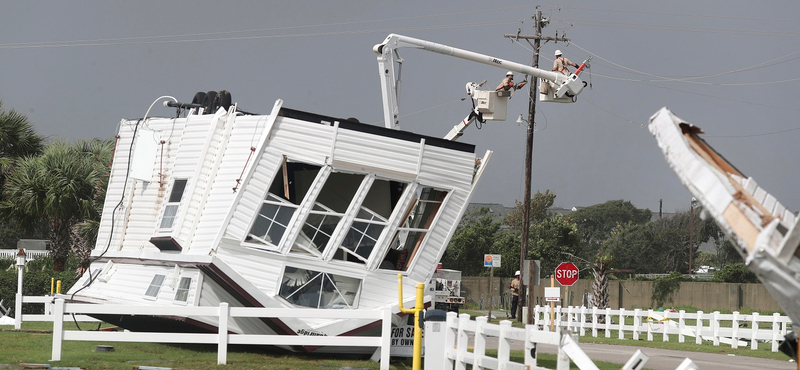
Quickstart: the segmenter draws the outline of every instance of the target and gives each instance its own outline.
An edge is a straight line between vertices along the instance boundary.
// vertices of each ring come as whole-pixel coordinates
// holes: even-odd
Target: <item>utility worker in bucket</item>
[[[516,318],[517,309],[519,301],[520,279],[520,271],[516,271],[514,280],[512,280],[509,287],[511,291],[512,297],[511,304],[510,317],[512,320]]]
[[[524,87],[527,82],[528,81],[524,81],[518,85],[515,85],[513,81],[513,71],[508,71],[505,78],[503,79],[501,83],[497,86],[496,91],[505,91],[516,90]]]
[[[579,65],[562,56],[562,52],[559,50],[555,50],[555,58],[553,67],[552,71],[556,71],[565,75],[568,75],[570,72],[567,66],[573,66],[577,68],[579,67]]]

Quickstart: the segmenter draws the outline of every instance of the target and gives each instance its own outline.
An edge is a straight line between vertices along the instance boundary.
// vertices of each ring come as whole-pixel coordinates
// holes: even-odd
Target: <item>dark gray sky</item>
[[[532,56],[529,44],[516,44],[503,37],[507,33],[532,34],[536,4],[529,1],[364,1],[4,1],[0,19],[0,97],[4,109],[14,109],[28,116],[42,135],[69,140],[112,137],[121,118],[141,118],[154,99],[166,94],[188,102],[197,91],[228,89],[243,110],[267,114],[279,97],[287,107],[382,125],[382,107],[376,57],[371,48],[391,33],[398,33],[527,64]],[[557,207],[587,206],[615,199],[629,200],[639,207],[656,211],[662,198],[665,212],[688,210],[691,196],[672,173],[646,126],[648,118],[663,106],[707,131],[706,140],[736,166],[794,211],[800,210],[798,158],[800,67],[800,1],[627,1],[601,2],[585,0],[540,5],[551,21],[543,35],[566,34],[573,42],[543,45],[540,67],[550,69],[555,48],[577,63],[592,54],[591,74],[581,76],[592,83],[575,104],[538,104],[532,178],[534,191],[550,189],[557,194]],[[469,112],[470,104],[462,100],[465,82],[487,80],[491,88],[503,78],[504,70],[422,51],[404,49],[403,86],[400,99],[401,129],[442,137]],[[508,120],[469,128],[461,141],[477,144],[480,155],[488,148],[496,153],[473,201],[511,205],[523,195],[525,127],[514,123],[518,114],[527,112],[527,94],[521,91],[509,102]],[[171,115],[174,111],[157,105],[154,115]]]

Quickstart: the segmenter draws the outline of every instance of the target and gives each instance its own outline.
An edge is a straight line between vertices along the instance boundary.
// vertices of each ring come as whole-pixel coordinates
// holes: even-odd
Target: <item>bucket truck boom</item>
[[[373,51],[378,54],[377,58],[381,80],[385,127],[399,129],[399,114],[398,99],[400,91],[402,63],[403,59],[399,56],[398,49],[403,48],[415,48],[468,60],[516,72],[548,81],[554,86],[554,91],[545,101],[573,102],[575,97],[586,87],[577,74],[587,66],[590,58],[586,60],[576,72],[568,76],[557,72],[548,71],[494,57],[415,38],[390,33],[383,42],[374,46]],[[482,114],[477,106],[464,120],[453,128],[446,138],[453,141],[462,134],[464,128],[477,119],[481,119]],[[470,96],[481,91],[477,91],[478,84],[468,82],[467,91]],[[505,120],[505,111],[501,116],[488,119]],[[506,109],[504,104],[501,109]],[[479,98],[479,107],[481,102]]]

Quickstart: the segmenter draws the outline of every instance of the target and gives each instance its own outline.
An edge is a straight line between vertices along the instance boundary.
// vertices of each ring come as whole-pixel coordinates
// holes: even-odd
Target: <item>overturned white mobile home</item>
[[[482,169],[474,152],[474,146],[285,108],[279,100],[269,115],[242,115],[232,106],[203,114],[203,109],[194,109],[185,117],[121,121],[99,236],[89,272],[69,292],[74,300],[102,304],[215,306],[224,301],[233,306],[311,309],[334,308],[357,310],[372,310],[397,305],[397,273],[404,274],[409,299],[413,298],[415,283],[429,280],[466,206]],[[229,327],[233,332],[311,335],[344,335],[362,333],[378,323],[361,320],[244,319],[233,319]],[[217,327],[214,320],[202,317],[105,316],[101,319],[135,331],[175,330],[204,331]]]

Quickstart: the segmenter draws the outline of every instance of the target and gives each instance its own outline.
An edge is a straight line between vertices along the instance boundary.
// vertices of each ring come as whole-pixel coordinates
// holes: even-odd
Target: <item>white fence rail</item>
[[[223,302],[217,307],[153,307],[67,303],[62,299],[57,299],[52,307],[53,330],[52,361],[61,361],[62,341],[66,340],[85,341],[217,344],[218,364],[227,364],[227,344],[277,345],[378,347],[381,351],[380,369],[389,369],[389,362],[391,334],[391,309],[373,311],[329,309],[307,310],[243,307],[231,307]],[[228,319],[234,317],[262,317],[299,318],[369,319],[382,321],[381,336],[317,336],[234,334],[228,332]],[[63,324],[65,316],[72,314],[113,314],[130,315],[203,316],[218,317],[219,323],[218,333],[159,333],[86,331],[64,330]]]
[[[473,322],[468,314],[457,315],[450,311],[445,322],[425,321],[425,369],[448,369],[465,370],[469,364],[474,369],[502,369],[511,370],[544,369],[538,366],[535,349],[537,344],[551,344],[559,347],[557,370],[569,369],[571,359],[581,369],[598,369],[580,348],[577,343],[568,332],[547,332],[539,330],[533,325],[528,325],[524,328],[513,328],[511,321],[505,320],[497,324],[489,324],[486,316],[476,317]],[[524,342],[524,363],[513,362],[510,358],[512,341]],[[487,339],[497,338],[498,344],[497,357],[486,356]],[[474,346],[472,352],[468,350],[469,335],[474,335]]]
[[[46,250],[42,250],[26,249],[26,259],[29,261],[37,258],[46,257],[50,255],[50,251]],[[16,258],[19,249],[0,249],[0,259],[12,259]]]
[[[53,322],[52,309],[55,297],[51,296],[22,296],[22,304],[44,304],[44,312],[41,314],[22,314],[19,322]],[[80,322],[100,322],[96,319],[86,315],[64,315],[63,320],[71,321],[74,320]],[[20,329],[20,327],[16,327],[16,329]]]
[[[447,313],[446,322],[425,321],[425,369],[446,369],[465,370],[469,364],[474,370],[491,369],[516,370],[545,370],[537,365],[537,353],[536,349],[538,344],[549,344],[558,346],[557,370],[570,370],[570,359],[580,370],[594,370],[599,369],[583,351],[569,330],[547,331],[540,330],[536,325],[528,325],[524,328],[513,328],[511,321],[505,320],[498,324],[489,324],[487,316],[477,317],[472,322],[468,314]],[[622,368],[626,370],[643,368],[649,358],[638,350]],[[510,360],[510,354],[513,341],[524,342],[524,363],[517,363]],[[498,340],[497,358],[486,356],[487,340]],[[696,365],[687,357],[675,370],[697,369]],[[474,335],[474,346],[472,352],[468,350],[469,335]]]
[[[677,335],[678,343],[684,343],[687,337],[694,337],[695,343],[699,345],[706,341],[711,341],[715,347],[723,343],[728,344],[733,348],[748,346],[752,349],[758,349],[758,342],[770,342],[772,351],[777,353],[779,345],[787,331],[787,326],[792,322],[789,318],[776,313],[772,315],[744,314],[737,312],[730,314],[722,314],[718,312],[705,313],[701,311],[694,313],[687,313],[682,310],[678,312],[666,312],[636,309],[632,310],[621,309],[617,310],[567,306],[567,308],[557,307],[554,311],[555,326],[564,326],[571,330],[577,330],[582,337],[588,333],[597,338],[601,330],[606,338],[612,338],[612,331],[617,331],[617,338],[625,339],[628,334],[635,340],[639,340],[643,334],[649,342],[660,336],[662,341],[670,341],[670,335]],[[536,305],[534,313],[534,325],[546,331],[550,329],[550,307]],[[693,325],[686,325],[687,320],[694,321]]]

